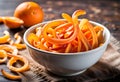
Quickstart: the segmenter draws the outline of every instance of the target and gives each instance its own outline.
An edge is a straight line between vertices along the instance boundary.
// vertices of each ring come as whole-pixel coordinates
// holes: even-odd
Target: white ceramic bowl
[[[101,46],[97,48],[87,51],[83,52],[71,53],[57,53],[41,50],[36,48],[29,44],[27,40],[27,35],[28,37],[29,33],[33,32],[35,29],[36,28],[48,22],[44,22],[33,26],[26,31],[24,35],[24,41],[27,46],[27,48],[29,52],[29,53],[34,60],[45,67],[47,70],[53,72],[55,74],[56,74],[64,76],[68,76],[77,75],[83,72],[87,69],[95,64],[101,57],[105,51],[107,47],[107,46],[109,43],[110,37],[110,33],[108,29],[104,26],[96,22],[90,21],[92,24],[100,26],[104,28],[104,32],[102,33],[104,33],[105,43]],[[62,18],[61,20],[63,20]]]

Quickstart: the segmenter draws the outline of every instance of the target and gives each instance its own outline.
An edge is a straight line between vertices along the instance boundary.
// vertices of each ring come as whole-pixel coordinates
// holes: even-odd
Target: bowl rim
[[[39,49],[35,47],[30,44],[29,43],[27,40],[27,38],[26,38],[28,34],[29,33],[34,30],[34,29],[38,27],[42,24],[44,24],[48,22],[51,22],[49,21],[44,21],[46,22],[39,23],[35,25],[32,26],[26,30],[23,36],[24,42],[28,47],[38,51],[44,53],[55,55],[57,54],[58,55],[64,55],[65,56],[70,55],[74,55],[72,54],[76,55],[89,54],[97,51],[104,47],[105,47],[109,44],[110,40],[110,30],[109,32],[108,28],[101,24],[97,22],[92,21],[88,21],[91,23],[95,25],[102,26],[100,27],[104,28],[104,31],[106,35],[106,39],[103,45],[91,50],[86,51],[82,52],[68,53],[60,53],[52,52],[40,49]],[[64,19],[55,19],[58,20],[66,20]],[[79,21],[81,20],[80,18]]]

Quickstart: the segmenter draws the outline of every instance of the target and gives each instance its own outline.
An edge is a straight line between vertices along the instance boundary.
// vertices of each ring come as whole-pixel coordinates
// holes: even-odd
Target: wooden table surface
[[[83,17],[89,18],[87,19],[98,22],[106,26],[110,31],[112,36],[119,41],[120,41],[120,10],[120,2],[116,0],[31,0],[40,4],[43,9],[45,13],[45,16],[44,21],[46,21],[54,19],[61,18],[61,13],[64,12],[71,14],[76,10],[79,9],[83,9],[87,11],[87,15]],[[13,16],[14,11],[17,6],[21,3],[25,1],[30,1],[28,0],[0,0],[0,16]],[[12,35],[16,33],[17,32],[21,32],[23,35],[25,29],[23,28],[12,30],[8,29],[4,24],[0,24],[0,36],[4,35],[3,34],[3,31],[8,30],[11,34]],[[5,78],[0,74],[0,82],[19,82],[17,81],[12,81]],[[7,70],[8,72],[8,70],[4,64],[1,64],[0,67],[0,69],[3,68]],[[115,79],[116,82],[120,76],[119,76],[118,75]]]

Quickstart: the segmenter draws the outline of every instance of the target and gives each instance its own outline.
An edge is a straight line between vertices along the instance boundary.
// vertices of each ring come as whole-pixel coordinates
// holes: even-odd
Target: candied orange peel
[[[16,48],[21,50],[22,49],[26,49],[26,45],[23,43],[22,42],[22,37],[18,34],[20,33],[16,33],[14,36],[14,37],[16,40],[16,41],[11,43],[11,45],[16,46],[14,47],[18,47]]]
[[[16,55],[18,54],[18,49],[15,47],[11,45],[3,44],[5,45],[0,45],[0,50],[5,50],[6,52],[11,54]]]
[[[8,31],[4,31],[4,33],[5,35],[1,37],[0,38],[0,44],[6,43],[9,42],[10,38],[10,35]]]
[[[104,39],[103,32],[104,29],[102,27],[91,24],[88,19],[84,19],[86,18],[79,20],[78,18],[79,16],[87,14],[85,10],[76,10],[70,17],[70,15],[66,13],[62,13],[62,17],[66,20],[54,20],[47,23],[41,27],[36,28],[34,32],[29,34],[27,39],[30,44],[37,48],[44,50],[51,51],[51,52],[68,53],[81,52],[90,50],[98,47],[102,44],[104,43]]]
[[[1,73],[7,78],[13,80],[21,79],[21,76],[19,75],[13,75],[9,73],[8,74],[5,70],[1,69]]]
[[[25,57],[18,55],[16,55],[8,54],[9,57],[11,57],[7,64],[7,67],[11,70],[17,72],[23,72],[29,69],[29,63]],[[20,67],[17,67],[13,66],[14,63],[18,61],[18,60],[24,63],[24,65]]]
[[[6,63],[7,61],[7,67],[12,71],[17,72],[15,73],[22,72],[26,71],[30,69],[28,60],[24,57],[19,55],[18,54],[18,49],[25,49],[26,47],[27,46],[23,43],[22,42],[22,37],[18,34],[20,33],[16,33],[14,36],[15,40],[16,39],[15,41],[10,38],[10,35],[8,31],[5,31],[5,34],[7,34],[2,37],[0,37],[0,43],[1,41],[0,45],[1,43],[0,48],[0,63]],[[2,69],[1,72],[3,75],[4,76],[9,79],[14,80],[21,79],[21,76],[19,75],[14,75],[7,72]],[[18,60],[22,62],[23,62],[24,65],[19,66],[19,67],[17,66],[17,67],[12,64],[17,63],[17,65],[20,64],[18,61]]]
[[[8,61],[7,62],[7,66],[11,71],[18,72],[23,72],[29,70],[30,66],[29,68],[29,63],[27,59],[25,57],[18,55],[18,50],[15,46],[7,44],[3,44],[5,45],[0,45],[0,63],[2,63],[6,62],[7,59]],[[20,77],[22,76],[16,75],[18,76],[10,74],[6,72],[3,70],[1,70],[2,74],[7,78],[14,80],[22,78]],[[18,60],[22,62],[23,62],[24,65],[23,65],[19,67],[13,66],[14,63],[19,63]],[[9,56],[9,59],[8,58]]]
[[[0,50],[0,63],[4,63],[7,59],[7,55],[6,51],[2,50]]]

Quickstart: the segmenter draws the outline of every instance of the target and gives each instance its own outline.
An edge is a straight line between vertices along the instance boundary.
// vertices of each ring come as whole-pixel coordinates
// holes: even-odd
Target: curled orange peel
[[[92,35],[93,40],[92,47],[93,49],[97,47],[98,47],[98,40],[97,35],[94,29],[93,25],[88,22],[86,24],[90,31]]]
[[[17,72],[23,72],[29,69],[29,63],[27,59],[25,57],[18,55],[17,56],[9,54],[9,57],[11,57],[7,64],[7,67],[11,70]],[[18,61],[18,60],[24,63],[24,65],[20,67],[17,67],[13,66],[14,63]]]
[[[21,76],[17,75],[13,75],[9,73],[8,74],[5,70],[1,69],[1,73],[7,78],[13,80],[21,79]]]
[[[71,16],[66,13],[62,13],[62,17],[67,20],[67,21],[72,23],[73,22]]]
[[[22,49],[26,49],[26,45],[24,44],[13,44],[13,47],[14,45],[17,49],[21,50]]]
[[[58,26],[64,23],[62,22],[64,21],[53,21],[48,23],[42,28],[44,28],[43,33],[43,35],[45,39],[46,40],[51,43],[54,44],[63,44],[68,43],[75,39],[78,33],[78,27],[76,26],[74,26],[74,33],[71,35],[72,36],[66,39],[62,39],[52,38],[47,35],[47,29],[51,27]]]
[[[18,34],[20,33],[16,33],[14,36],[15,40],[16,38],[15,44],[18,44],[22,42],[22,37]]]
[[[98,39],[98,43],[100,46],[102,42],[103,45],[104,42],[103,31],[99,31],[97,34]]]
[[[80,22],[80,23],[79,25],[78,16],[86,14],[86,11],[82,10],[77,10],[73,13],[72,17],[74,24],[77,24],[79,28],[79,29],[84,26],[85,23],[84,22]],[[81,40],[83,43],[86,49],[87,52],[90,48],[91,50],[91,47],[88,41],[81,30],[79,30],[79,35],[81,39]]]
[[[87,20],[89,19],[83,19],[79,20],[78,17],[86,14],[86,11],[84,10],[77,10],[70,16],[69,14],[63,13],[62,12],[62,17],[66,20],[55,20],[48,22],[41,27],[40,25],[37,30],[36,28],[34,32],[29,34],[27,40],[28,38],[28,42],[35,47],[40,49],[54,52],[67,53],[76,52],[80,52],[87,51],[93,49],[99,46],[102,42],[97,41],[100,39],[104,40],[103,33],[103,28],[97,26],[92,24]]]
[[[18,53],[18,49],[15,47],[14,46],[5,44],[6,45],[0,45],[0,49],[2,50],[6,50],[5,51],[14,55],[17,55]]]
[[[4,31],[4,33],[5,35],[1,37],[0,38],[0,44],[6,43],[9,42],[10,38],[10,35],[8,31]]]
[[[26,45],[20,42],[22,42],[22,37],[18,34],[20,33],[16,33],[14,36],[15,40],[16,38],[15,42],[12,43],[12,45],[16,47],[18,49],[25,49],[26,47]]]
[[[72,15],[72,19],[74,23],[74,24],[78,24],[78,17],[82,15],[85,15],[86,13],[86,11],[84,10],[76,10]]]
[[[4,63],[7,59],[7,55],[6,51],[2,50],[0,50],[0,63]]]

